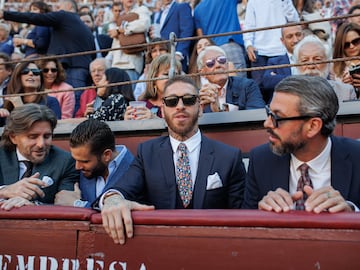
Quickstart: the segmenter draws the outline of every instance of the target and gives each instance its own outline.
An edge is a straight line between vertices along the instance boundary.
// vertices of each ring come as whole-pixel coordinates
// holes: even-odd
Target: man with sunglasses
[[[115,243],[125,244],[125,235],[130,239],[133,235],[133,230],[131,216],[131,210],[174,209],[213,209],[238,208],[242,205],[245,173],[241,150],[207,138],[199,132],[198,119],[202,113],[199,102],[198,91],[193,81],[187,77],[176,77],[167,82],[165,86],[162,111],[168,127],[169,136],[165,136],[148,141],[139,145],[137,157],[130,167],[128,171],[114,187],[100,197],[100,207],[103,203],[102,211],[103,225],[106,231],[113,239]],[[141,204],[136,202],[146,203],[147,205]]]
[[[267,117],[264,124],[269,134],[269,143],[258,147],[251,151],[245,191],[243,208],[256,208],[267,211],[287,212],[293,209],[304,210],[308,212],[319,213],[326,211],[332,213],[343,211],[357,211],[360,204],[360,170],[358,163],[360,156],[360,142],[350,139],[331,136],[336,124],[336,116],[339,106],[338,99],[333,89],[326,79],[319,77],[297,75],[285,78],[276,87],[270,106],[266,108]]]
[[[217,46],[207,46],[198,56],[197,61],[198,69],[204,73],[209,73],[220,72],[217,74],[205,74],[204,77],[210,82],[201,86],[200,93],[200,102],[205,112],[211,112],[228,111],[264,108],[265,104],[258,86],[257,85],[254,80],[236,76],[229,76],[229,66],[225,51],[221,48]]]

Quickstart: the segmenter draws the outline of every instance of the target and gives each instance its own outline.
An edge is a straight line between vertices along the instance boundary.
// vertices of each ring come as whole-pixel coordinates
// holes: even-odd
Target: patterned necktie
[[[185,144],[184,143],[180,143],[178,147],[178,158],[176,164],[176,176],[179,193],[185,209],[188,205],[189,205],[192,197],[192,186],[191,173],[189,159],[187,152],[187,148]]]
[[[302,191],[303,193],[303,198],[296,201],[296,210],[303,210],[305,209],[304,204],[307,198],[307,196],[303,189],[304,189],[304,186],[307,185],[311,187],[313,187],[311,179],[310,179],[308,171],[309,167],[306,163],[304,163],[298,167],[301,173],[301,175],[298,181],[297,187],[297,191]]]
[[[25,160],[20,162],[23,162],[25,164],[26,168],[26,170],[20,179],[22,179],[26,177],[30,177],[32,175],[33,163],[29,161]]]

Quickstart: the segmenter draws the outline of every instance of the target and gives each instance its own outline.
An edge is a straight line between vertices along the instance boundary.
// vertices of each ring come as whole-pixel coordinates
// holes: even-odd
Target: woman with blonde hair
[[[126,109],[124,120],[136,120],[149,119],[154,117],[158,117],[162,118],[161,108],[162,104],[162,100],[164,87],[168,79],[169,73],[170,68],[171,58],[170,54],[162,54],[154,59],[151,64],[148,71],[147,76],[148,80],[156,78],[160,78],[158,80],[154,80],[146,82],[146,89],[144,93],[138,99],[146,102],[146,108],[135,108],[129,105]],[[182,68],[180,61],[176,60],[175,73],[180,75]]]

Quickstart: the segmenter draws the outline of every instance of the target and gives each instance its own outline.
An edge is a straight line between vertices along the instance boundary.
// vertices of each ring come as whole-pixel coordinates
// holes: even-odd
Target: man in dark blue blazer
[[[225,51],[221,48],[217,46],[208,46],[200,53],[197,60],[198,68],[201,72],[207,73],[216,72],[223,72],[218,74],[203,75],[210,83],[203,84],[200,90],[200,99],[204,109],[204,112],[216,112],[223,111],[244,110],[262,108],[264,108],[265,104],[258,86],[254,80],[236,76],[228,76],[229,67]]]
[[[199,209],[222,208],[239,208],[243,199],[243,195],[245,171],[240,150],[216,141],[208,139],[198,129],[198,118],[201,114],[198,91],[193,81],[187,77],[176,77],[167,82],[164,92],[163,105],[163,114],[168,126],[169,136],[157,138],[146,142],[139,145],[137,157],[127,173],[117,183],[114,187],[101,196],[99,205],[103,205],[102,211],[103,225],[108,234],[114,239],[115,243],[123,244],[125,241],[124,230],[128,238],[133,236],[133,232],[131,217],[131,210],[172,209]],[[186,159],[181,152],[181,147],[187,149]],[[179,164],[187,165],[186,170]],[[141,204],[137,202],[145,203],[149,205]]]
[[[76,161],[75,168],[80,171],[80,176],[79,189],[73,191],[60,191],[56,196],[56,204],[90,208],[98,196],[117,182],[128,169],[134,158],[131,152],[123,145],[115,145],[115,138],[109,126],[104,122],[94,119],[89,119],[80,123],[72,132],[70,136],[70,148],[71,154]]]
[[[162,39],[168,40],[171,32],[174,32],[177,38],[183,38],[192,37],[195,31],[193,18],[190,5],[187,3],[178,3],[174,0],[163,0],[163,10],[162,14],[159,18],[159,22],[155,22],[160,24],[160,34]],[[177,53],[181,55],[183,59],[181,60],[184,72],[187,72],[188,68],[188,64],[189,58],[190,53],[191,41],[183,41],[177,42],[176,49]],[[154,38],[154,36],[151,37]]]
[[[331,213],[343,211],[358,211],[360,206],[360,170],[358,163],[360,156],[360,142],[345,138],[339,138],[331,135],[336,124],[335,118],[339,108],[337,96],[330,84],[324,78],[308,76],[289,76],[276,86],[273,98],[269,108],[267,107],[267,120],[263,123],[269,134],[269,144],[258,147],[251,151],[245,193],[243,208],[258,208],[262,210],[280,212],[286,212],[294,208],[316,213],[327,211]],[[301,168],[307,168],[302,175]]]
[[[2,208],[9,210],[14,206],[19,207],[23,205],[43,203],[50,204],[54,203],[55,194],[61,190],[74,190],[74,185],[79,179],[79,175],[74,166],[75,164],[69,153],[51,145],[52,141],[52,134],[57,122],[56,116],[47,106],[31,103],[15,108],[11,113],[4,128],[0,150],[0,199],[6,199],[3,203]]]
[[[281,34],[282,32],[281,40],[287,51],[287,53],[283,55],[272,57],[268,59],[267,66],[273,66],[287,64],[295,64],[295,60],[293,56],[294,47],[303,39],[304,35],[302,29],[300,25],[295,26],[290,26],[282,28]],[[279,82],[286,77],[291,75],[295,75],[295,68],[287,67],[281,68],[273,67],[275,68],[265,70],[262,83],[263,83],[263,95],[266,102],[270,102],[272,97],[275,86]]]

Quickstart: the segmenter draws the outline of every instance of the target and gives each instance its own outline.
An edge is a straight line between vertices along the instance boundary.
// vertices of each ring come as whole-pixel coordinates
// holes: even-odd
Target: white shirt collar
[[[190,154],[201,142],[201,133],[199,129],[198,130],[192,137],[191,137],[185,141],[182,142],[177,140],[171,136],[169,136],[170,138],[170,142],[174,153],[176,152],[180,143],[184,143],[186,146]]]
[[[305,163],[316,173],[319,173],[323,171],[323,169],[326,165],[330,158],[331,150],[332,143],[330,138],[328,138],[328,142],[323,150],[318,156],[311,160]],[[292,153],[291,155],[291,161],[296,169],[302,164],[305,162],[298,160]]]
[[[18,160],[18,161],[22,161],[26,160],[29,161],[29,159],[23,156],[18,149],[19,148],[16,148],[16,152]]]

